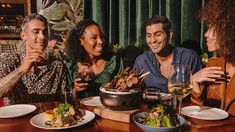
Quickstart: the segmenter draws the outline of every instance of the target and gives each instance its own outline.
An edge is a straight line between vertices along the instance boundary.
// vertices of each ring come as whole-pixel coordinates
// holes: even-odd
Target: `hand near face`
[[[44,52],[40,49],[32,49],[28,51],[26,51],[25,57],[22,64],[21,64],[20,68],[21,72],[25,73],[29,72],[31,68],[34,65],[32,64],[41,63],[46,60],[47,60],[47,57]]]

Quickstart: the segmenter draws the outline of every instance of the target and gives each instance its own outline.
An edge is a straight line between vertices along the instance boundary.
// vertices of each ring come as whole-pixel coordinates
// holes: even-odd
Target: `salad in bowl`
[[[177,115],[175,111],[172,107],[168,106],[159,105],[146,112],[142,112],[135,115],[134,115],[133,119],[136,124],[145,131],[158,131],[162,132],[169,131],[176,131],[179,127],[180,126],[184,124],[185,120],[183,117]]]

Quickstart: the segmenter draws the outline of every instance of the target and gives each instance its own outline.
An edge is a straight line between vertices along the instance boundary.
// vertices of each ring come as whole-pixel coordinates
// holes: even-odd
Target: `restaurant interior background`
[[[127,50],[129,55],[133,54],[133,57],[139,51],[146,48],[145,39],[145,23],[146,19],[154,15],[163,15],[168,17],[173,24],[174,38],[171,43],[175,45],[180,45],[184,42],[189,42],[191,47],[195,47],[199,46],[204,53],[206,50],[204,36],[205,26],[196,19],[197,12],[206,1],[207,0],[0,0],[0,44],[11,44],[19,40],[20,24],[24,16],[35,12],[39,12],[48,18],[50,22],[50,39],[56,39],[60,42],[59,34],[69,29],[75,22],[85,18],[91,18],[100,24],[101,28],[106,35],[107,38],[110,45],[116,46],[116,50],[124,51]],[[137,49],[135,50],[129,50],[131,49]]]

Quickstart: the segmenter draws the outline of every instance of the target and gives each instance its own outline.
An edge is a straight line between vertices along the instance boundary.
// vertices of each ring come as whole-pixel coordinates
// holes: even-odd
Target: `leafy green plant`
[[[51,28],[56,31],[62,32],[67,31],[71,28],[75,26],[76,23],[83,19],[83,8],[82,4],[83,0],[39,0],[37,1],[38,9],[38,13],[41,14],[47,18],[50,24],[52,24],[52,26]]]

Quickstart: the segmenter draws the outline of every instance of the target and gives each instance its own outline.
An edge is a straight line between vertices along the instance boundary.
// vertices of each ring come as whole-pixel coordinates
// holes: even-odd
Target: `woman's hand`
[[[221,80],[222,79],[226,79],[225,72],[223,71],[221,67],[218,67],[214,66],[212,67],[207,67],[202,69],[194,74],[193,74],[192,78],[193,84],[193,92],[198,93],[200,93],[199,83],[206,82],[204,81],[210,82],[214,82],[219,79]]]
[[[213,66],[214,67],[208,67],[204,68],[197,72],[193,75],[193,82],[195,82],[199,83],[207,81],[209,82],[213,82],[217,80],[217,79],[221,79],[225,77],[225,73],[222,69],[221,67],[217,67]]]
[[[78,78],[74,80],[74,87],[77,93],[78,92],[86,90],[86,88],[88,85],[88,83],[85,83],[81,82],[81,78]]]

